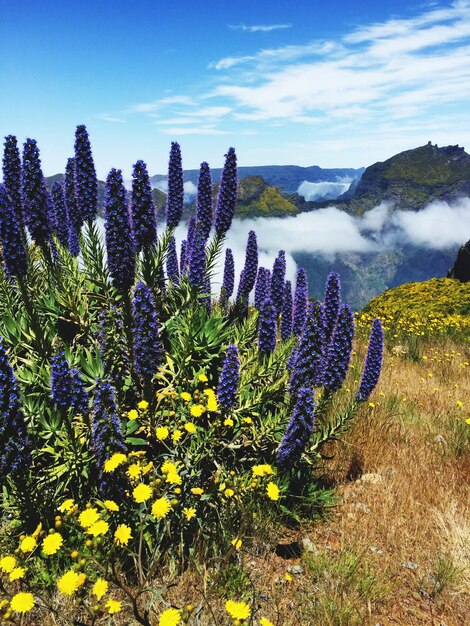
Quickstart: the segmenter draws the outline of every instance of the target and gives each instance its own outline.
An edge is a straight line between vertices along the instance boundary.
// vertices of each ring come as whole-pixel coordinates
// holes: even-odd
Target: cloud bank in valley
[[[327,181],[313,182],[305,181],[301,183],[297,191],[299,195],[304,197],[306,201],[328,200],[336,198],[348,190],[352,181],[350,178],[342,178],[335,181]]]

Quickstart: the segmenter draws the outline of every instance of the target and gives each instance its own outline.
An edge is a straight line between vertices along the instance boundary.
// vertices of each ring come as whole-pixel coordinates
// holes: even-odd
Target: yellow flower
[[[461,407],[463,406],[463,402],[459,400],[456,401],[457,406]]]
[[[242,539],[235,537],[236,538],[232,539],[231,544],[232,545],[238,550],[242,545]]]
[[[26,569],[22,567],[15,567],[10,573],[9,577],[11,582],[15,581],[15,580],[23,578],[26,572]]]
[[[274,624],[269,620],[267,618],[261,617],[259,623],[260,626],[274,626]]]
[[[80,576],[76,571],[70,570],[61,576],[57,582],[57,585],[60,592],[65,595],[73,595],[77,590],[80,586]]]
[[[142,469],[140,465],[136,463],[132,463],[128,468],[127,471],[128,476],[132,479],[138,478],[142,472]]]
[[[270,464],[262,464],[261,465],[257,465],[253,466],[252,471],[254,476],[261,477],[263,477],[267,475],[271,475],[273,474],[273,470]]]
[[[168,473],[166,478],[166,482],[170,484],[178,484],[178,485],[182,483],[182,479],[180,475],[178,473],[174,472],[169,472],[171,473]]]
[[[153,461],[149,461],[142,469],[142,474],[144,475],[148,473],[153,467]]]
[[[367,405],[371,408],[375,408],[375,404],[373,402],[369,402],[369,405]]]
[[[73,508],[74,504],[75,504],[73,499],[66,499],[58,508],[59,512],[67,512]]]
[[[63,537],[58,533],[54,533],[46,536],[43,540],[42,544],[42,548],[43,552],[47,555],[53,555],[59,550],[63,543]]]
[[[99,601],[107,592],[109,586],[107,581],[101,578],[98,578],[96,582],[94,584],[92,588],[92,592]]]
[[[169,429],[166,427],[158,427],[156,430],[156,435],[157,439],[162,441],[166,439],[169,435]]]
[[[10,603],[10,608],[14,611],[18,613],[24,613],[30,611],[34,607],[35,603],[34,597],[31,593],[27,592],[19,592],[12,597]]]
[[[198,377],[200,382],[208,382],[208,378],[204,373],[200,373]]]
[[[184,427],[189,434],[193,433],[196,431],[196,427],[192,422],[188,422],[184,424]]]
[[[224,494],[227,498],[233,497],[235,492],[230,488],[226,488],[228,489],[225,489]]]
[[[119,524],[114,534],[115,542],[119,545],[127,545],[129,541],[132,537],[131,532],[131,528],[124,524]]]
[[[466,424],[470,425],[470,418],[467,418],[466,420]]]
[[[195,417],[199,417],[205,412],[205,408],[204,406],[199,404],[194,404],[196,405],[191,406],[190,412],[191,416]]]
[[[81,526],[86,529],[96,523],[100,518],[97,508],[89,508],[82,511],[79,516],[78,520]]]
[[[123,464],[126,460],[126,455],[121,453],[114,453],[109,459],[105,461],[104,467],[104,471],[108,473],[114,471],[119,465]]]
[[[36,538],[32,536],[27,536],[21,541],[20,546],[20,550],[25,553],[30,552],[34,550],[37,544]]]
[[[164,497],[161,497],[154,502],[151,509],[152,515],[158,519],[165,518],[171,508],[170,502]]]
[[[167,460],[162,464],[161,471],[164,474],[178,473],[178,468],[176,464],[168,460]]]
[[[285,579],[288,583],[289,582],[293,580],[292,575],[288,572],[286,572],[285,575]]]
[[[181,430],[177,429],[173,432],[172,437],[172,439],[174,443],[176,443],[181,439],[182,435],[183,434]]]
[[[16,558],[12,556],[6,556],[0,559],[0,568],[3,572],[7,573],[11,573],[15,567],[16,565]]]
[[[170,608],[164,611],[160,616],[159,622],[159,626],[176,626],[180,623],[181,617],[181,610]]]
[[[122,608],[122,602],[111,599],[109,599],[105,605],[105,608],[107,608],[109,614],[114,614],[120,612]]]
[[[186,518],[188,521],[192,519],[196,514],[196,509],[194,508],[183,508],[183,513]]]
[[[119,511],[119,505],[112,500],[105,500],[104,503],[105,508],[110,511]]]
[[[271,482],[267,484],[267,494],[270,499],[275,501],[279,499],[280,492],[278,487],[275,483]]]
[[[191,493],[195,495],[201,495],[204,493],[204,489],[197,487],[193,488],[191,488]]]
[[[230,600],[228,600],[225,605],[226,610],[230,615],[234,619],[242,620],[247,619],[250,615],[250,610],[249,605],[244,602],[237,602]]]
[[[248,417],[246,417],[242,419],[242,423],[243,422],[247,424],[253,424],[253,422],[252,418]]]
[[[138,416],[138,411],[134,409],[131,409],[127,414],[129,419],[132,420],[136,419]]]
[[[146,410],[148,408],[149,404],[147,401],[143,400],[137,404],[138,408],[142,410]]]
[[[224,421],[224,425],[227,426],[232,427],[234,424],[234,422],[232,418],[226,418]]]
[[[141,483],[135,487],[133,491],[133,496],[134,500],[138,503],[143,503],[151,497],[153,490],[148,484]]]
[[[102,520],[98,521],[88,528],[87,532],[92,535],[96,537],[97,536],[103,535],[107,533],[109,529],[109,525],[106,521]]]
[[[216,412],[218,409],[218,404],[217,400],[215,396],[210,396],[208,397],[207,406],[207,410],[211,412]]]
[[[183,400],[187,402],[189,402],[191,399],[191,394],[187,392],[182,392],[180,395]]]

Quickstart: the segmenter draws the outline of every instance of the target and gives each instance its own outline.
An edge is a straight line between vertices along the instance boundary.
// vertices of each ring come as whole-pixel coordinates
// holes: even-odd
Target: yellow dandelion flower
[[[109,585],[107,581],[101,578],[98,578],[96,582],[94,584],[92,588],[92,594],[99,600],[107,593]]]
[[[188,433],[192,434],[192,433],[196,432],[196,427],[192,422],[188,422],[184,424],[184,427]]]
[[[10,607],[14,612],[21,613],[25,613],[31,610],[35,605],[35,601],[34,597],[31,593],[27,592],[19,592],[12,597],[10,603]]]
[[[133,496],[134,500],[138,503],[143,503],[151,497],[153,490],[148,484],[141,483],[135,487],[133,491]]]
[[[184,401],[188,402],[190,401],[192,397],[190,393],[186,392],[182,392],[180,395],[180,396]]]
[[[236,537],[231,541],[231,545],[235,547],[237,550],[241,548],[242,544],[242,539],[238,538],[240,537]]]
[[[91,507],[91,508],[86,509],[79,514],[78,520],[81,526],[86,529],[96,523],[100,518],[98,511],[96,508]]]
[[[63,543],[63,537],[58,533],[54,533],[46,536],[43,540],[42,544],[42,548],[43,552],[47,555],[52,555],[56,553],[61,547]]]
[[[181,610],[171,608],[164,610],[160,616],[159,621],[159,626],[179,626],[181,619]]]
[[[152,515],[158,519],[165,518],[171,508],[170,502],[164,497],[161,497],[154,502],[151,509]]]
[[[225,488],[224,495],[228,498],[233,497],[235,493],[233,489],[229,488],[227,488],[226,490]]]
[[[457,400],[456,403],[458,407],[463,407],[463,402],[459,400]]]
[[[205,408],[204,406],[199,404],[194,404],[196,405],[191,406],[190,411],[191,416],[194,417],[199,417],[205,412]]]
[[[35,537],[31,536],[26,536],[21,542],[19,547],[21,551],[25,553],[32,552],[35,548],[37,546],[37,542]]]
[[[156,435],[157,439],[162,441],[168,438],[169,434],[169,430],[167,427],[161,426],[156,429]]]
[[[145,475],[154,467],[153,461],[149,461],[142,469],[142,474]]]
[[[183,508],[183,514],[189,522],[194,516],[195,518],[196,513],[196,509],[194,508]]]
[[[293,579],[292,575],[288,572],[286,572],[285,575],[285,580],[288,582],[292,581]]]
[[[126,455],[122,453],[114,453],[109,459],[105,461],[104,467],[104,471],[107,473],[112,472],[119,466],[124,463],[127,459]]]
[[[208,378],[204,373],[200,373],[198,377],[200,382],[208,382]]]
[[[195,495],[201,495],[204,493],[204,489],[203,489],[199,487],[194,487],[196,488],[191,488],[191,493]]]
[[[144,410],[145,410],[148,408],[149,404],[147,401],[143,400],[141,400],[137,405],[139,409]]]
[[[124,524],[119,524],[114,534],[115,542],[119,545],[127,545],[130,539],[132,539],[131,528]]]
[[[280,493],[278,486],[274,483],[273,482],[269,482],[266,489],[268,497],[272,500],[275,501],[279,499]]]
[[[131,479],[135,479],[139,477],[142,472],[142,469],[140,465],[136,463],[134,463],[129,466],[127,470],[127,474]]]
[[[87,529],[87,533],[92,535],[96,537],[101,535],[105,535],[107,533],[109,529],[109,525],[106,521],[102,520],[99,520]]]
[[[470,425],[470,418],[467,418],[466,420],[466,424]]]
[[[217,400],[215,396],[209,396],[207,402],[207,410],[211,412],[215,412],[219,409]]]
[[[77,591],[80,586],[80,576],[76,571],[70,570],[64,574],[58,579],[57,584],[59,590],[62,594],[67,595],[73,595]]]
[[[67,499],[58,507],[58,511],[61,512],[67,512],[71,510],[75,504],[74,500],[72,499]]]
[[[242,620],[247,619],[250,615],[251,612],[248,604],[244,602],[237,602],[230,600],[228,600],[225,605],[226,610],[233,619]]]
[[[261,465],[257,465],[253,466],[252,471],[254,476],[261,477],[262,477],[273,474],[273,470],[270,464],[262,464]]]
[[[115,511],[119,511],[119,505],[115,502],[112,500],[105,500],[104,503],[104,505],[107,510],[115,512]]]
[[[139,415],[137,410],[135,409],[131,409],[127,414],[129,419],[132,420],[137,419],[138,415]]]
[[[242,419],[242,422],[246,424],[253,424],[253,422],[252,418],[248,417],[246,417]]]
[[[174,443],[177,443],[181,438],[183,434],[181,430],[177,429],[173,432],[172,437],[172,439]]]
[[[0,568],[3,572],[7,573],[11,573],[16,566],[16,558],[12,556],[6,556],[0,559]]]
[[[12,582],[19,579],[23,578],[26,572],[26,569],[22,567],[16,567],[10,572],[9,577],[10,581]]]
[[[274,626],[274,625],[271,621],[264,617],[261,617],[259,623],[260,626]]]
[[[114,614],[120,612],[122,608],[122,602],[111,599],[110,599],[106,602],[105,606],[108,610],[109,615],[110,614]]]
[[[234,424],[234,422],[232,418],[226,418],[224,421],[224,425],[230,427],[232,427]]]
[[[161,472],[164,474],[176,473],[178,472],[178,468],[176,464],[168,460],[167,460],[162,464],[161,468]]]

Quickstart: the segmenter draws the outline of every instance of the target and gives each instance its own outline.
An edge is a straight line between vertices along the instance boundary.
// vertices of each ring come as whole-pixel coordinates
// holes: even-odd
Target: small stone
[[[382,555],[384,554],[384,551],[376,546],[370,546],[370,551],[377,554]]]
[[[401,567],[411,570],[416,570],[418,569],[418,565],[417,564],[410,560],[406,562],[401,564]]]
[[[412,593],[412,595],[413,599],[417,601],[421,601],[422,600],[422,596],[417,592],[416,591]]]
[[[375,484],[373,485],[379,484],[383,482],[383,476],[377,473],[367,473],[362,475],[361,480],[364,483]]]
[[[369,507],[364,504],[360,502],[359,502],[355,504],[355,509],[362,512],[366,514],[370,514],[371,511]]]
[[[304,572],[303,568],[299,565],[291,565],[287,567],[287,571],[292,574],[297,575],[303,574]]]
[[[442,435],[439,434],[435,437],[435,441],[440,444],[445,445],[447,445],[447,441],[446,440]]]
[[[304,551],[310,553],[318,551],[316,547],[309,537],[304,537],[301,542]]]

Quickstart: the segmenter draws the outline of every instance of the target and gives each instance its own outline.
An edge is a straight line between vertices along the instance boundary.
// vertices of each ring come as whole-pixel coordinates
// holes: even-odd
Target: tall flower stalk
[[[131,213],[134,238],[136,253],[140,252],[143,248],[147,249],[155,243],[157,236],[157,228],[156,215],[150,180],[146,164],[141,159],[134,164],[133,173],[131,203]]]
[[[27,271],[27,257],[23,230],[5,186],[0,184],[0,239],[2,250],[3,261],[6,273],[10,276],[14,276],[18,279],[25,278]]]
[[[298,461],[305,450],[313,431],[314,421],[314,411],[315,407],[312,389],[308,386],[304,386],[299,390],[293,412],[287,428],[276,454],[276,463],[282,471],[286,471],[292,468],[294,464]]]
[[[176,142],[172,142],[169,161],[168,180],[168,191],[166,212],[167,228],[172,229],[177,227],[181,219],[184,203],[184,193],[183,172],[180,145]]]
[[[240,374],[240,362],[237,347],[232,343],[228,348],[220,376],[217,393],[218,403],[226,410],[228,410],[234,406],[236,398]]]
[[[41,163],[37,143],[34,139],[27,139],[24,145],[23,152],[23,176],[22,180],[23,186],[23,200],[26,224],[32,239],[45,250],[51,241],[52,230],[49,212],[47,192],[41,167]]]
[[[134,291],[132,305],[134,349],[134,369],[145,387],[149,387],[151,381],[162,361],[163,355],[163,350],[160,339],[156,309],[152,293],[149,287],[139,281]]]
[[[76,129],[75,138],[75,181],[77,208],[82,221],[92,220],[96,217],[97,209],[97,202],[98,184],[89,137],[85,125],[78,125]]]
[[[380,320],[376,318],[373,321],[370,336],[369,343],[362,376],[356,398],[357,400],[362,402],[368,399],[379,379],[382,366],[384,334]]]
[[[230,227],[234,216],[237,198],[237,187],[238,183],[237,172],[237,160],[234,147],[231,147],[225,156],[226,158],[222,174],[216,210],[215,221],[215,231],[219,238],[223,237]]]
[[[294,299],[293,324],[293,332],[295,336],[299,336],[302,332],[307,313],[308,295],[308,291],[307,274],[304,268],[299,268],[297,272]]]
[[[13,135],[5,136],[3,162],[3,182],[7,190],[15,215],[20,227],[24,227],[24,219],[22,189],[22,169],[20,153],[17,142],[17,138]]]
[[[225,258],[223,275],[223,279],[220,296],[220,303],[222,307],[226,306],[229,299],[232,296],[234,288],[235,273],[234,262],[233,254],[231,249],[227,248],[225,252]]]
[[[203,237],[206,241],[209,236],[212,225],[212,179],[210,169],[207,162],[201,163],[197,189],[196,212],[197,220]]]
[[[286,270],[286,264],[285,253],[282,249],[278,254],[274,262],[271,279],[271,298],[275,309],[276,317],[279,316],[282,311],[284,292],[284,286]]]

